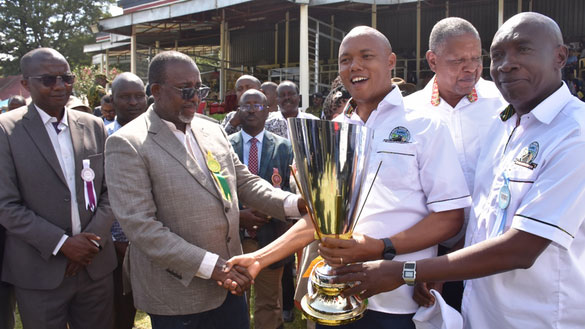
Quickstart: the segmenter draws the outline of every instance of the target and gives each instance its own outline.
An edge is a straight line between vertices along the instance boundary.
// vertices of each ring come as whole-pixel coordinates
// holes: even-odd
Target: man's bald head
[[[66,63],[68,67],[69,65],[64,56],[60,53],[54,49],[50,48],[37,48],[27,53],[21,58],[20,63],[20,67],[23,77],[35,76],[40,63],[51,61],[58,61]]]
[[[561,72],[566,62],[568,55],[567,47],[563,43],[561,31],[557,24],[550,18],[538,13],[529,12],[515,15],[503,24],[495,35],[490,49],[491,61],[490,72],[496,85],[504,97],[520,115],[528,113],[561,86]]]
[[[392,69],[395,67],[396,57],[392,50],[389,40],[380,32],[370,27],[364,26],[358,26],[351,30],[344,38],[340,45],[338,62],[339,66],[339,71],[343,84],[349,92],[366,118],[373,109],[377,108],[379,102],[392,90]]]
[[[112,83],[111,87],[112,95],[114,98],[116,93],[123,86],[129,83],[135,83],[140,85],[144,90],[144,84],[142,80],[136,75],[130,72],[123,72],[116,77]]]
[[[559,26],[554,20],[544,15],[534,12],[524,12],[515,15],[509,19],[499,28],[494,37],[494,43],[497,39],[506,38],[513,38],[514,34],[513,31],[520,26],[529,26],[536,33],[543,33],[541,39],[548,42],[555,47],[564,44],[562,34]]]
[[[244,80],[249,80],[254,82],[259,87],[256,89],[260,89],[261,85],[261,84],[260,80],[255,77],[251,75],[241,75],[236,81],[236,86]]]
[[[261,82],[255,77],[251,75],[242,75],[237,79],[235,84],[237,100],[239,101],[243,93],[248,90],[253,89],[259,90],[261,87]]]
[[[357,26],[352,29],[344,38],[341,43],[340,48],[341,49],[343,45],[346,40],[358,37],[362,37],[367,36],[376,39],[387,53],[389,56],[392,52],[392,48],[390,42],[386,36],[377,30],[371,27],[367,26]]]
[[[250,89],[243,93],[243,94],[240,99],[240,106],[244,104],[248,101],[248,97],[258,97],[260,101],[260,104],[265,105],[267,105],[267,99],[263,92],[260,91],[255,89]]]

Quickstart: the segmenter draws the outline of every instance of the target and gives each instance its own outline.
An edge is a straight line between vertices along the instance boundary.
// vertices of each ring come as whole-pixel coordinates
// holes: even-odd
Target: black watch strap
[[[388,260],[392,260],[396,255],[396,251],[390,239],[388,238],[384,238],[380,240],[382,240],[384,244],[384,248],[382,254],[382,259]]]

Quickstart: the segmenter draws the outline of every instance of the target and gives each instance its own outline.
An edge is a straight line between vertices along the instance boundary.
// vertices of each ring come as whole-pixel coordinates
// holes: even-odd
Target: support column
[[[107,80],[110,80],[109,71],[109,49],[106,49],[105,58],[105,73]]]
[[[300,91],[302,98],[302,105],[301,107],[303,110],[307,108],[309,101],[309,90],[310,80],[309,73],[309,55],[308,24],[308,4],[300,4],[300,43],[299,47],[300,51],[299,58],[299,83]]]
[[[315,41],[314,62],[314,93],[317,93],[319,90],[319,44],[320,22],[318,21],[317,20],[316,25]]]
[[[225,89],[224,91],[225,70],[225,66],[224,62],[225,58],[225,21],[224,10],[222,10],[222,19],[220,25],[220,52],[219,56],[220,58],[219,91],[219,95],[220,103],[224,98]]]
[[[279,32],[278,28],[278,24],[279,23],[275,24],[275,31],[274,48],[274,64],[278,64],[278,36]]]
[[[290,18],[289,15],[289,11],[287,11],[285,17],[285,69],[288,69],[289,65],[289,22]],[[285,76],[285,80],[287,79],[288,71],[286,71]]]
[[[449,0],[447,0],[445,4],[445,17],[449,17]]]
[[[334,36],[335,29],[334,31],[335,26],[334,21],[335,16],[331,14],[330,25],[330,59],[335,59],[334,41],[333,39],[335,35]]]
[[[158,41],[155,41],[155,53],[156,53],[155,55],[159,53],[160,53],[160,41],[156,40]]]
[[[130,72],[134,74],[136,74],[137,70],[137,52],[136,31],[136,25],[132,25],[131,44],[131,51],[130,68]]]
[[[498,28],[502,26],[503,25],[504,17],[504,0],[498,0]]]
[[[518,0],[517,13],[521,13],[522,11],[522,0]]]
[[[374,2],[372,5],[371,18],[371,27],[375,29],[377,28],[377,6]]]
[[[100,73],[104,74],[104,54],[102,53],[100,53]]]
[[[529,0],[529,4],[528,11],[530,11],[531,13],[533,6],[533,0]]]
[[[225,66],[226,68],[230,68],[231,56],[231,45],[229,28],[229,24],[226,20],[224,28],[225,38],[224,36],[225,49]],[[225,82],[227,87],[227,76]]]
[[[417,84],[420,77],[420,63],[421,41],[421,0],[417,0],[417,23],[416,29],[417,33],[416,38],[416,74]]]

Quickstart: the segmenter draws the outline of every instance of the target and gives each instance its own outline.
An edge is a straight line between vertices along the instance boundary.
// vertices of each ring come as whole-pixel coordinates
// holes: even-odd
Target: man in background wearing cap
[[[106,76],[102,74],[97,74],[95,77],[95,81],[93,86],[90,89],[88,93],[88,99],[89,105],[93,111],[94,107],[100,106],[100,102],[103,96],[107,94],[106,88],[106,84],[108,83]]]
[[[312,114],[318,118],[322,118],[323,98],[323,94],[319,92],[318,92],[312,95],[312,105],[307,108],[305,112],[308,113]]]

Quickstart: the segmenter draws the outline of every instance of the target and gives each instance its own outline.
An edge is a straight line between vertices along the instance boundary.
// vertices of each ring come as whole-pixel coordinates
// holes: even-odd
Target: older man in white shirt
[[[485,141],[487,131],[496,118],[499,109],[505,102],[494,83],[481,78],[483,67],[480,35],[471,23],[459,17],[450,17],[441,20],[434,25],[429,38],[429,49],[426,54],[427,61],[435,75],[424,89],[405,98],[406,107],[416,109],[425,109],[437,115],[447,126],[457,151],[457,157],[463,171],[469,191],[473,191],[475,171],[480,150]],[[460,310],[463,287],[462,282],[446,283],[443,289],[443,296],[450,305]],[[458,235],[441,244],[438,254],[444,254],[463,238],[469,217],[469,208],[465,208],[465,223]],[[436,285],[431,288],[439,289]]]

